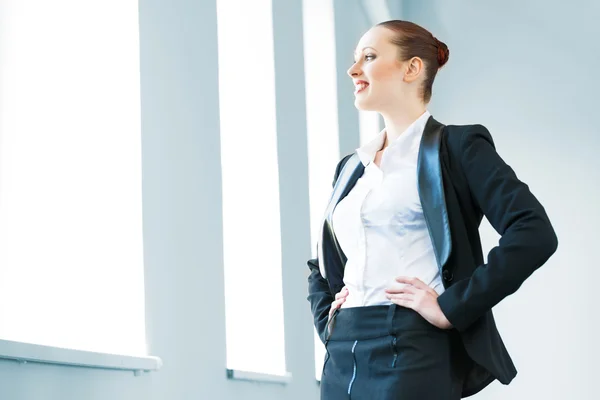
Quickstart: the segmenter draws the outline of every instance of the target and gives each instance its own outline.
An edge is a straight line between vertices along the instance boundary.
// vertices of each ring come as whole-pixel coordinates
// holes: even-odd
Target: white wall
[[[437,119],[447,124],[479,123],[487,126],[494,138],[499,152],[544,205],[557,232],[559,243],[558,252],[513,295],[496,307],[497,324],[519,372],[512,384],[505,388],[496,382],[476,397],[483,399],[596,399],[600,397],[596,387],[600,346],[597,341],[599,325],[594,321],[599,315],[595,294],[600,276],[595,253],[600,222],[598,183],[600,179],[600,132],[594,118],[600,84],[597,71],[600,55],[597,39],[600,35],[600,7],[597,2],[579,0],[571,2],[524,1],[481,2],[461,1],[404,1],[401,11],[404,18],[422,25],[447,44],[450,50],[449,62],[438,74],[430,109]],[[498,236],[486,221],[482,228],[485,253],[497,243]]]

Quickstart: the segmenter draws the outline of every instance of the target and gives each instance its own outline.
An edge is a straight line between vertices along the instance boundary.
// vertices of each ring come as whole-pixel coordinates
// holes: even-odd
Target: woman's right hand
[[[341,307],[341,305],[345,302],[349,292],[348,288],[345,285],[335,296],[335,300],[332,302],[331,307],[329,313],[329,317],[330,319],[332,315],[335,310]]]

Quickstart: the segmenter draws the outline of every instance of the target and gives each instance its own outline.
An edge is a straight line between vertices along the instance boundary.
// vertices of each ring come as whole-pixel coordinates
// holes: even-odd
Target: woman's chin
[[[365,100],[367,99],[356,98],[354,104],[357,109],[363,111],[374,111],[373,105],[368,101]]]

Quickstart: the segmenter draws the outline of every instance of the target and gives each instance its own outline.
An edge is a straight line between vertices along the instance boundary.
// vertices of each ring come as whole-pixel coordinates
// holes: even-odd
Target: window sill
[[[257,382],[269,383],[282,384],[286,384],[290,383],[292,378],[291,373],[288,372],[284,375],[278,375],[261,373],[246,371],[227,369],[227,378],[233,380],[239,380]]]
[[[22,364],[33,363],[49,364],[103,369],[133,371],[136,376],[140,375],[144,372],[157,371],[162,365],[162,361],[159,357],[147,356],[130,356],[69,349],[26,343],[3,340],[0,339],[0,359],[14,360]]]

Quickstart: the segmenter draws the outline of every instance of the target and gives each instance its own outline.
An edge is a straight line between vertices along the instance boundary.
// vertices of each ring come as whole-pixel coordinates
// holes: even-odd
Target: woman
[[[334,174],[334,189],[323,221],[317,258],[307,261],[310,269],[308,298],[318,332],[327,349],[321,383],[321,397],[326,400],[355,399],[451,400],[476,394],[495,379],[507,385],[516,374],[516,370],[496,328],[491,308],[514,291],[553,254],[557,247],[557,238],[542,205],[497,153],[489,132],[481,125],[445,126],[434,119],[427,110],[436,73],[448,60],[448,47],[421,26],[405,21],[394,20],[378,24],[361,37],[355,52],[355,62],[347,72],[355,84],[355,106],[360,109],[380,112],[385,122],[385,129],[370,142],[340,160]],[[484,215],[502,237],[498,246],[492,249],[484,264],[478,228]]]

